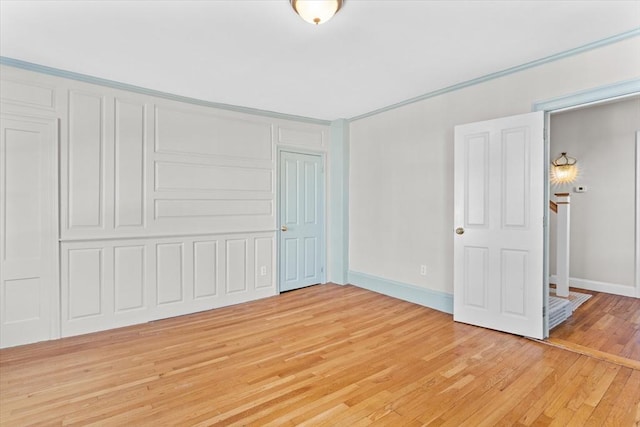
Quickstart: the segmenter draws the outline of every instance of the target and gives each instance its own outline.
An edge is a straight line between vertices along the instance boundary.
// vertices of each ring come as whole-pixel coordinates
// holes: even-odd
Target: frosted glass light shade
[[[570,183],[576,180],[579,172],[576,159],[568,156],[566,152],[562,152],[560,156],[552,162],[552,165],[550,171],[551,177],[551,182],[556,185]]]
[[[299,16],[300,16],[306,21],[312,24],[318,25],[324,23],[332,18],[342,6],[343,0],[290,0],[293,8]]]
[[[563,165],[561,166],[553,166],[551,170],[551,179],[552,183],[557,184],[562,184],[574,182],[578,175],[578,169],[576,165]]]

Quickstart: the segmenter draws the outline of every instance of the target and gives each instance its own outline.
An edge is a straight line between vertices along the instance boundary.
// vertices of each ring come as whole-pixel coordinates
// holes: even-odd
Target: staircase
[[[556,296],[549,296],[549,330],[560,324],[572,315],[572,305],[568,299],[569,293],[569,260],[570,238],[570,197],[569,193],[555,193],[556,201],[550,201],[550,210],[556,214],[557,225],[556,258]]]
[[[568,299],[558,297],[554,296],[549,296],[549,328],[550,330],[562,323],[572,315],[573,310],[572,305]]]

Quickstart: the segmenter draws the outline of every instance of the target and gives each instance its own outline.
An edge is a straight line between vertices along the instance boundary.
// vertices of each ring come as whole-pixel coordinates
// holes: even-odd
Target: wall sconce
[[[331,19],[343,5],[343,0],[290,0],[291,5],[296,13],[306,21],[316,25],[322,24]]]
[[[567,152],[562,152],[560,156],[552,162],[551,175],[551,182],[557,185],[569,183],[573,182],[577,178],[578,174],[577,159],[567,156]]]

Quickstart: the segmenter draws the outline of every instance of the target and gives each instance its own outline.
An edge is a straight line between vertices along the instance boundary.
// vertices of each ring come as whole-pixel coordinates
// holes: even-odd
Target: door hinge
[[[546,315],[546,308],[544,305],[542,308],[542,311],[543,319]]]
[[[321,267],[321,273],[325,272],[324,271],[324,267]]]

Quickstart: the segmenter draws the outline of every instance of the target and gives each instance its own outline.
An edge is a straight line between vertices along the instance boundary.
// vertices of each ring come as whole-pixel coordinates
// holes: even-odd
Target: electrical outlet
[[[267,274],[267,267],[265,266],[261,266],[260,271],[260,275],[262,276],[266,276]]]
[[[425,265],[421,265],[420,268],[420,275],[425,276],[427,275],[427,266]]]

